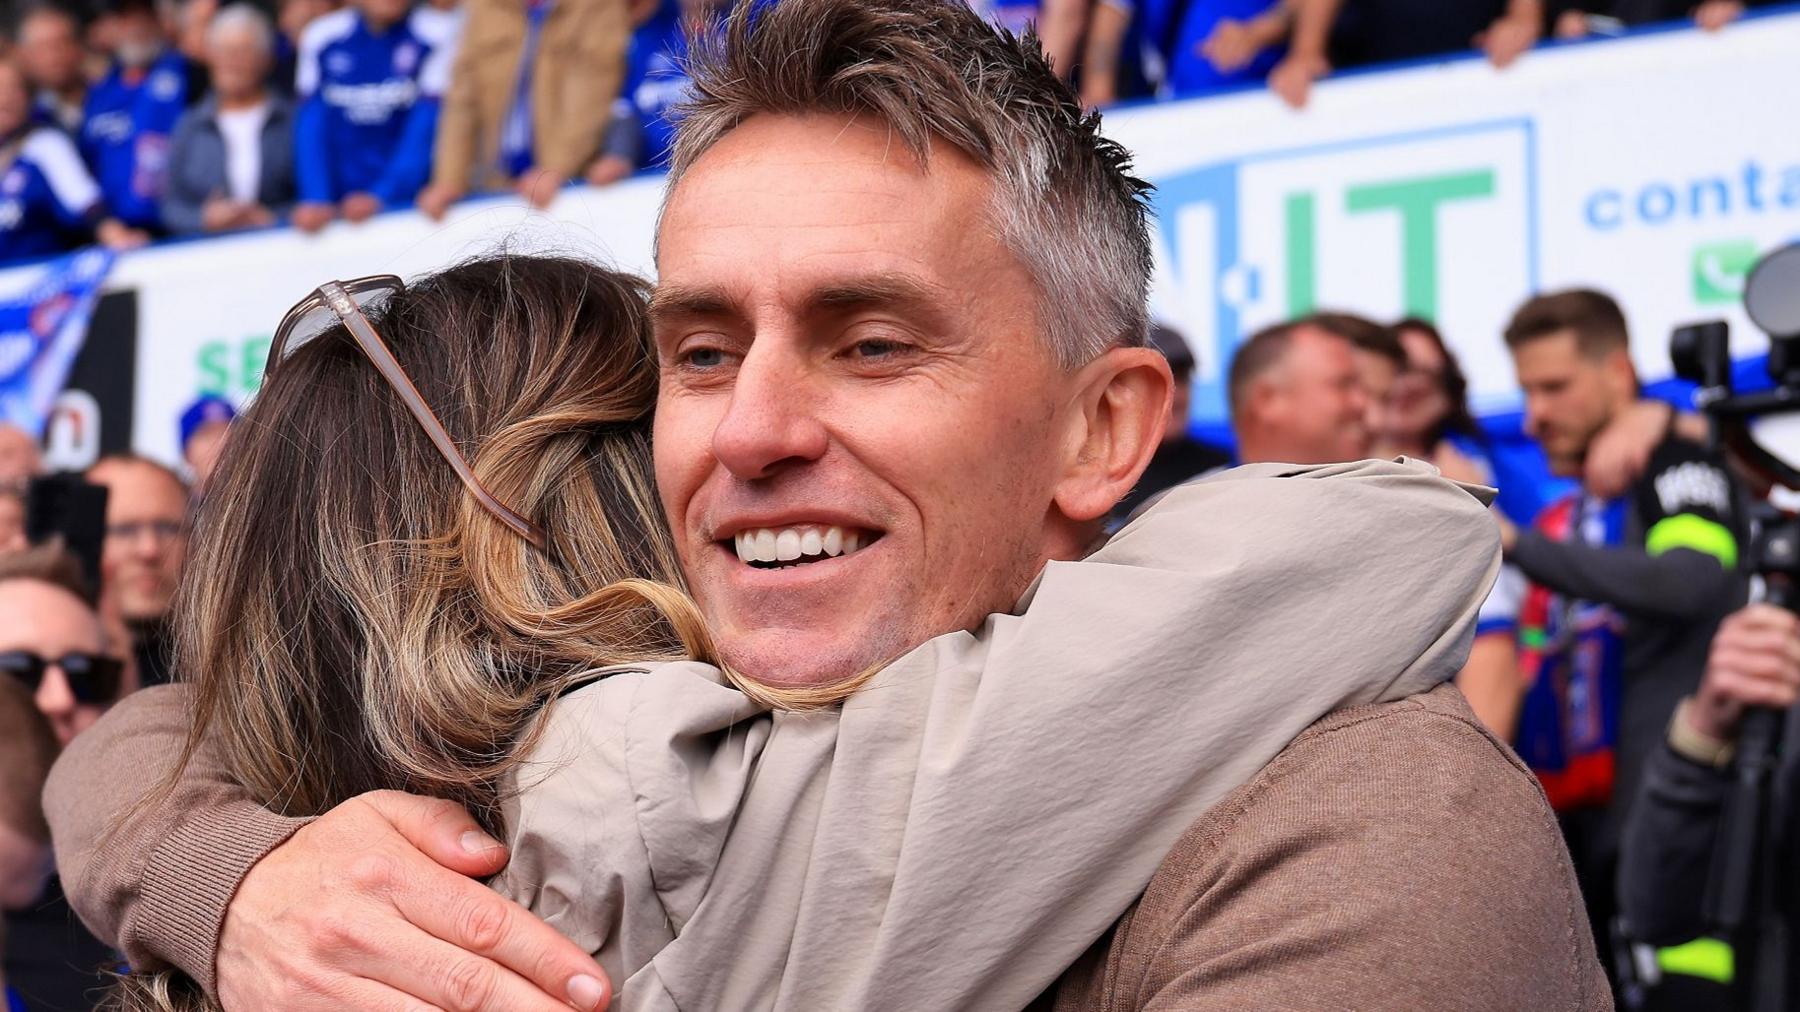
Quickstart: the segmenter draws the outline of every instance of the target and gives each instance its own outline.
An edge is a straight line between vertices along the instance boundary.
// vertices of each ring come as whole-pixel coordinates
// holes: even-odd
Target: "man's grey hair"
[[[924,167],[934,141],[948,142],[990,172],[994,180],[993,225],[1036,282],[1045,333],[1060,364],[1073,370],[1114,346],[1143,346],[1147,335],[1147,296],[1152,263],[1147,184],[1130,173],[1130,153],[1099,133],[1099,115],[1084,113],[1073,91],[1055,74],[1030,31],[1021,39],[989,25],[962,0],[782,0],[774,5],[738,0],[728,17],[701,32],[690,47],[691,98],[681,108],[669,173],[672,186],[721,138],[753,115],[868,114],[884,120]]]
[[[206,40],[209,47],[217,42],[221,36],[233,31],[248,32],[266,52],[272,53],[274,48],[274,29],[268,17],[262,12],[248,3],[238,2],[221,8],[207,25]]]

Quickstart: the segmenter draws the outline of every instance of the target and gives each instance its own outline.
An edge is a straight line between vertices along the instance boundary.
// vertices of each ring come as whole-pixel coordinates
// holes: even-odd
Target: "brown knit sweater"
[[[1343,710],[1313,725],[1256,777],[1201,817],[1178,842],[1135,907],[1038,1004],[1055,1012],[1123,1012],[1127,1010],[1571,1010],[1609,1010],[1612,1003],[1563,842],[1538,784],[1515,755],[1480,726],[1455,688],[1446,686],[1406,700]]]

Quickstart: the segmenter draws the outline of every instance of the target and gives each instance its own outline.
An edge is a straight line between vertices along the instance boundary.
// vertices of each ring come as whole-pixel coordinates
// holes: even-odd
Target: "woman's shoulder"
[[[547,706],[545,736],[552,741],[572,734],[591,738],[595,732],[613,729],[622,731],[621,740],[666,740],[730,725],[759,714],[764,710],[731,684],[722,671],[713,665],[691,661],[632,664],[598,669],[570,684]]]

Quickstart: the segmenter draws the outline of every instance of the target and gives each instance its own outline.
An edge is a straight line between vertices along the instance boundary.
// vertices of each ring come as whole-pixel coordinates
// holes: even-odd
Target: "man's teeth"
[[[864,544],[861,532],[834,526],[830,527],[803,526],[777,529],[758,529],[741,531],[735,537],[735,549],[740,560],[746,563],[772,563],[810,561],[854,553]]]

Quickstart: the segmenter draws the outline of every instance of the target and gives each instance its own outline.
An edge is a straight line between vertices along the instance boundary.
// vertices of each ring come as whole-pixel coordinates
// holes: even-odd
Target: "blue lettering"
[[[1666,184],[1656,183],[1645,187],[1638,195],[1637,208],[1640,219],[1647,224],[1658,225],[1667,222],[1675,212],[1677,203],[1674,191]]]
[[[1794,166],[1783,170],[1780,200],[1781,205],[1785,210],[1800,206],[1800,166]]]
[[[1762,186],[1763,174],[1761,166],[1753,159],[1745,163],[1743,170],[1743,182],[1746,208],[1751,211],[1759,212],[1765,209],[1762,197]]]
[[[1689,192],[1689,216],[1695,219],[1701,219],[1709,213],[1705,206],[1705,196],[1710,193],[1714,196],[1710,213],[1725,216],[1730,214],[1730,199],[1729,186],[1726,180],[1721,177],[1711,179],[1699,179],[1692,182]]]
[[[1619,227],[1622,222],[1622,199],[1616,190],[1601,190],[1591,194],[1586,203],[1586,216],[1590,226],[1597,230],[1606,231]]]

